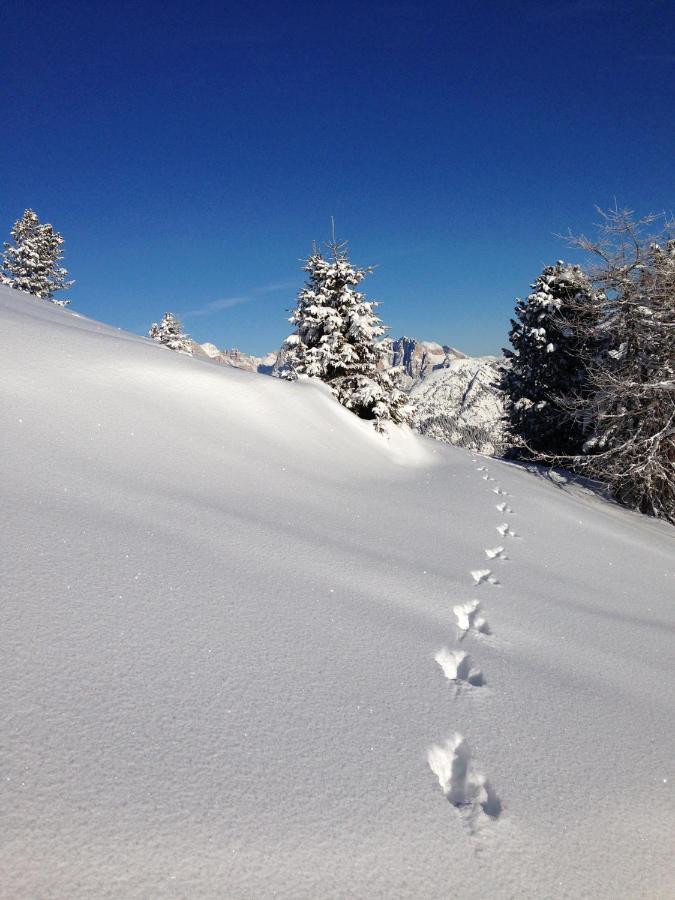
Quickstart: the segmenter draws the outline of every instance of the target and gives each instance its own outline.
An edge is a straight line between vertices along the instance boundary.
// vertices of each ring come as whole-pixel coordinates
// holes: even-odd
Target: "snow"
[[[4,897],[525,897],[664,898],[672,895],[673,648],[675,568],[672,527],[621,509],[561,476],[481,457],[394,428],[388,441],[335,402],[328,389],[309,380],[289,383],[179,355],[151,342],[4,288],[0,289],[2,453],[3,619],[0,634],[2,742],[0,895]],[[494,509],[498,490],[512,513]],[[475,581],[487,558],[493,575]]]

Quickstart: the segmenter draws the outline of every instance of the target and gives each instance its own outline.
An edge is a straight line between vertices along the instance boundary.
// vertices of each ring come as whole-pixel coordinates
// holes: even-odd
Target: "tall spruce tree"
[[[13,243],[5,242],[2,258],[2,283],[11,287],[63,306],[69,305],[70,301],[63,299],[55,299],[54,294],[71,286],[74,282],[67,280],[68,271],[59,264],[62,257],[64,240],[51,224],[41,224],[37,215],[33,210],[28,209],[14,225],[11,232]]]
[[[193,352],[189,336],[183,332],[179,319],[170,312],[166,312],[163,317],[160,323],[153,323],[148,333],[149,337],[174,351],[188,355],[192,355]]]
[[[355,268],[349,260],[346,245],[333,240],[328,246],[330,253],[327,259],[315,246],[303,269],[309,276],[289,320],[297,330],[284,341],[285,368],[281,376],[293,380],[301,374],[319,378],[330,386],[339,402],[363,419],[374,420],[376,430],[382,431],[386,419],[398,423],[407,421],[407,399],[404,393],[396,388],[387,372],[383,370],[383,352],[377,340],[386,333],[386,328],[374,311],[379,302],[366,300],[364,294],[355,289],[372,270]]]
[[[587,391],[587,357],[593,352],[592,343],[599,314],[590,282],[579,267],[559,261],[553,266],[546,267],[532,286],[533,291],[526,300],[518,299],[516,303],[516,318],[511,320],[510,341],[513,348],[503,351],[510,364],[503,368],[501,386],[505,393],[508,426],[513,437],[524,446],[517,450],[521,455],[538,454],[566,455],[580,453],[590,424],[578,401]]]

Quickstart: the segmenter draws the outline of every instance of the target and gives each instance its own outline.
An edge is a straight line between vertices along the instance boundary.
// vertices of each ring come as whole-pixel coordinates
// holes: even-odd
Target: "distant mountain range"
[[[466,359],[467,355],[455,348],[430,341],[422,341],[404,336],[398,339],[386,338],[381,342],[387,362],[386,369],[400,369],[400,380],[402,388],[409,390],[430,375],[432,371],[449,367],[455,360]],[[191,341],[194,356],[208,359],[215,363],[262,374],[277,375],[284,364],[284,350],[273,351],[261,357],[248,354],[237,349],[220,349],[211,343],[201,344]]]
[[[235,348],[219,350],[214,344],[210,343],[199,344],[193,341],[191,343],[194,356],[198,358],[206,358],[215,363],[261,374],[271,375],[277,363],[278,357],[282,351],[273,351],[262,357],[254,356],[243,352]]]

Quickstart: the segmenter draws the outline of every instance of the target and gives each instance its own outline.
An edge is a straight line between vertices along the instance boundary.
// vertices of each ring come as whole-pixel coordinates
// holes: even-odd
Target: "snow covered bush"
[[[594,302],[591,283],[578,266],[559,261],[553,266],[546,267],[532,286],[533,290],[526,300],[518,299],[516,303],[516,318],[511,320],[509,338],[513,348],[503,350],[510,364],[502,370],[502,387],[505,393],[508,427],[517,444],[524,444],[524,453],[572,454],[580,452],[588,429],[588,421],[578,406],[573,411],[566,401],[571,397],[578,398],[585,396],[588,390],[585,360],[588,356],[598,320],[598,309]]]
[[[64,299],[54,299],[54,293],[66,289],[72,285],[74,281],[67,281],[68,271],[59,265],[63,253],[62,249],[64,240],[51,224],[41,224],[37,214],[29,208],[14,225],[11,232],[13,243],[5,242],[2,263],[1,283],[62,306],[68,305],[71,301]]]
[[[364,294],[355,289],[372,269],[357,269],[350,263],[345,245],[333,241],[329,246],[330,254],[327,259],[315,246],[304,267],[309,279],[298,295],[297,304],[289,320],[297,330],[284,341],[285,364],[282,377],[292,380],[303,374],[321,379],[329,385],[339,402],[362,418],[374,421],[377,430],[382,432],[386,419],[398,423],[406,421],[407,397],[393,383],[391,377],[382,367],[383,351],[377,341],[387,330],[373,310],[379,305],[376,301],[366,301]]]
[[[191,356],[193,352],[189,336],[182,331],[182,326],[178,318],[170,312],[166,312],[159,324],[153,323],[147,335],[153,339],[175,351]]]

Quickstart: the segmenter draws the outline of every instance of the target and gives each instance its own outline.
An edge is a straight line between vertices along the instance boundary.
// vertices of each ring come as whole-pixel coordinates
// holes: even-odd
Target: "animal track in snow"
[[[434,658],[441,668],[447,679],[458,684],[466,683],[477,687],[485,684],[484,676],[479,668],[473,667],[469,654],[463,651],[451,651],[444,647],[436,653]]]
[[[480,472],[486,472],[488,471],[486,467],[484,466],[479,466],[481,467],[477,467],[477,471]]]
[[[503,513],[509,514],[513,514],[514,510],[509,507],[504,501],[496,505],[497,510]]]
[[[479,585],[483,583],[489,583],[495,585],[499,584],[498,580],[494,577],[489,569],[483,569],[479,570],[472,570],[470,573],[476,585]]]
[[[486,548],[484,552],[489,559],[499,559],[503,560],[508,558],[505,553],[505,548],[500,546],[493,548]]]
[[[507,496],[507,492],[500,488],[500,487],[497,487],[493,488],[493,493],[503,496]]]
[[[429,766],[438,779],[439,784],[448,801],[464,815],[468,825],[472,828],[476,825],[480,816],[484,815],[491,819],[497,819],[502,811],[501,802],[485,776],[474,768],[469,747],[462,735],[456,733],[441,745],[434,744],[429,748],[427,756]]]
[[[480,603],[477,599],[454,606],[453,611],[457,619],[458,628],[464,633],[463,638],[471,629],[482,634],[490,634],[490,630],[487,621],[480,613]]]
[[[508,523],[504,523],[496,527],[496,529],[501,536],[509,536],[515,538],[519,537],[510,527]]]

